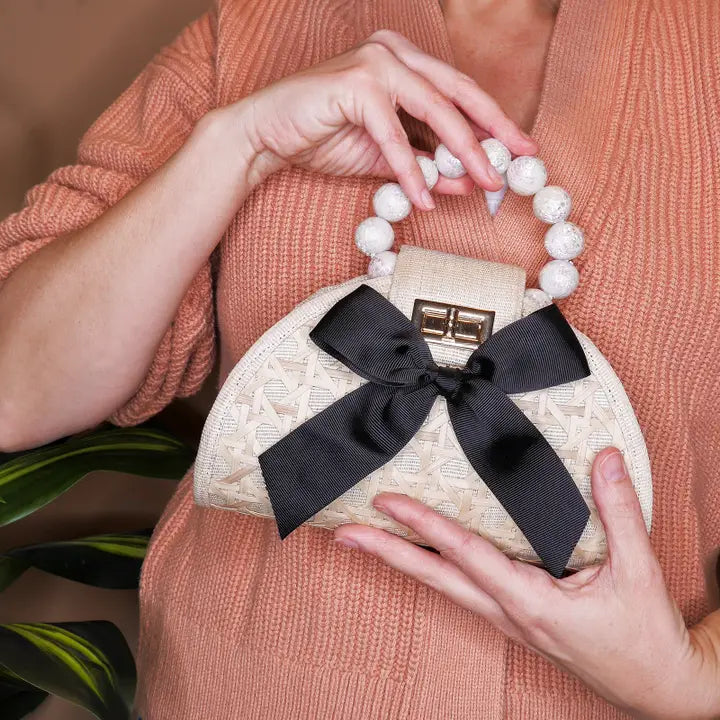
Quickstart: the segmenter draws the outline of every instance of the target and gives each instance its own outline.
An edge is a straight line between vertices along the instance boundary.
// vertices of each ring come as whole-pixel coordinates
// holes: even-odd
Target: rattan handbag
[[[194,490],[197,504],[268,518],[281,507],[305,506],[315,513],[306,520],[312,525],[330,529],[352,521],[390,530],[418,543],[419,539],[372,507],[372,498],[382,490],[408,494],[487,538],[511,557],[549,566],[534,536],[538,531],[553,539],[542,506],[548,505],[561,534],[565,523],[564,499],[544,501],[545,468],[532,467],[534,480],[526,485],[528,500],[516,486],[505,501],[504,472],[514,484],[511,465],[529,444],[551,454],[587,511],[567,553],[552,561],[574,569],[600,561],[606,554],[606,540],[590,492],[590,468],[596,452],[610,444],[622,449],[649,531],[652,505],[652,485],[647,451],[639,426],[621,382],[593,343],[574,329],[568,332],[586,360],[586,376],[562,384],[507,394],[520,423],[530,421],[539,439],[518,444],[515,432],[483,441],[480,424],[492,425],[503,410],[495,409],[496,388],[474,399],[476,415],[456,409],[459,386],[484,392],[497,363],[491,343],[504,345],[503,352],[524,352],[515,369],[522,374],[534,361],[535,328],[522,313],[526,274],[520,268],[403,246],[393,276],[373,279],[362,277],[318,291],[270,329],[253,346],[228,376],[207,419],[195,467]],[[431,381],[443,387],[428,401],[428,415],[403,447],[388,450],[388,459],[335,497],[333,476],[367,466],[354,454],[356,443],[365,443],[362,458],[379,450],[367,447],[368,428],[354,429],[368,414],[361,406],[350,423],[336,418],[352,392],[356,398],[395,392],[394,378],[376,381],[354,361],[341,357],[336,345],[347,345],[349,355],[367,353],[397,340],[380,336],[387,331],[385,317],[411,334],[411,343],[425,342],[433,360],[420,362],[436,368],[432,377],[424,370],[413,378],[418,388]],[[338,458],[317,488],[322,505],[306,504],[305,484],[327,466],[327,458]],[[273,492],[269,494],[259,460],[275,447],[289,452],[262,465],[273,470]],[[465,368],[486,341],[489,356],[474,363],[486,380],[467,379]],[[301,428],[310,428],[315,417],[315,430],[323,439],[293,445],[288,439]],[[370,301],[378,336],[352,336],[367,324],[367,317],[347,312],[366,312]],[[493,464],[493,483],[485,483],[476,470]],[[418,407],[412,394],[405,408],[411,415]],[[553,362],[541,361],[543,372],[555,372]],[[323,322],[324,340],[310,335]],[[359,437],[346,446],[346,427]],[[522,503],[523,530],[517,526],[518,508]],[[367,383],[380,383],[363,394],[358,391]],[[484,412],[487,418],[474,427],[474,417]],[[276,512],[283,537],[293,528],[282,525]],[[401,324],[411,322],[415,327],[411,333]],[[310,467],[300,481],[295,474]],[[338,342],[326,338],[334,332]],[[450,382],[453,390],[442,390]]]

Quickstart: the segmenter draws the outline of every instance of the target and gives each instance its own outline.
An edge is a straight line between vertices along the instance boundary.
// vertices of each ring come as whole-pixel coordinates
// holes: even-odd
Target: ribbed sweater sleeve
[[[87,132],[80,142],[76,163],[54,171],[47,180],[29,191],[23,208],[0,223],[0,284],[27,258],[60,236],[80,230],[92,222],[168,159],[183,143],[199,118],[213,106],[215,94],[215,13],[208,13],[186,28],[173,43],[159,53],[115,103],[106,110]],[[176,396],[187,396],[197,391],[212,367],[215,355],[215,339],[211,271],[208,263],[195,277],[160,344],[144,382],[132,398],[112,415],[111,421],[119,425],[136,425],[157,413]]]

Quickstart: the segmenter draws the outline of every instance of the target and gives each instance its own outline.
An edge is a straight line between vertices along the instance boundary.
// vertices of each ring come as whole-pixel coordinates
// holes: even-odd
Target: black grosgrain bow
[[[455,434],[470,463],[520,528],[550,573],[559,578],[589,518],[589,508],[555,451],[507,394],[529,392],[580,379],[589,375],[587,360],[572,329],[555,305],[547,306],[499,330],[473,352],[464,368],[438,367],[417,327],[394,305],[369,286],[362,285],[333,306],[310,333],[311,339],[323,350],[369,381],[312,417],[260,455],[259,461],[282,539],[369,474],[388,462],[412,439],[428,415],[437,396],[444,395]]]

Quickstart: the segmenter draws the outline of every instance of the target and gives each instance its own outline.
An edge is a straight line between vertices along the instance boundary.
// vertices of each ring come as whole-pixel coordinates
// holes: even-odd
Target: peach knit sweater
[[[587,231],[587,251],[580,257],[581,289],[562,306],[572,323],[595,340],[625,384],[649,445],[655,486],[653,541],[671,590],[690,623],[710,608],[703,572],[720,544],[720,370],[720,302],[720,4],[715,0],[564,0],[557,20],[534,135],[553,179],[574,196],[574,219]],[[302,527],[281,545],[273,522],[193,506],[189,476],[180,485],[155,534],[141,586],[140,709],[149,720],[224,720],[232,718],[393,720],[618,718],[621,714],[562,673],[437,594],[363,555],[334,546],[330,532]],[[180,147],[199,117],[281,77],[342,51],[380,27],[396,28],[432,54],[453,61],[437,0],[222,0],[159,55],[82,139],[77,165],[62,168],[28,194],[26,207],[0,225],[0,281],[30,254],[59,235],[87,225]],[[197,276],[162,342],[145,384],[113,420],[124,425],[151,417],[176,396],[194,393],[208,373],[219,345],[222,378],[261,333],[314,290],[362,273],[366,262],[351,243],[354,225],[367,214],[376,180],[332,178],[291,169],[271,177],[239,210],[209,266]],[[397,227],[398,241],[524,266],[533,284],[543,262],[542,225],[533,219],[528,200],[510,194],[493,220],[481,192],[470,197],[440,198],[435,213],[414,213]],[[417,122],[403,118],[413,141],[430,148],[434,139]]]

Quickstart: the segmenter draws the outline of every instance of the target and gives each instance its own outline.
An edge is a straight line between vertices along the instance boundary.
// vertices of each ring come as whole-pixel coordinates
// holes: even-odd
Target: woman
[[[314,290],[364,272],[364,262],[350,240],[380,177],[397,177],[417,209],[398,229],[399,241],[523,266],[533,281],[545,258],[539,227],[521,197],[507,197],[493,220],[480,191],[499,187],[475,135],[493,134],[517,154],[539,153],[574,200],[574,218],[587,231],[588,247],[579,264],[583,285],[562,307],[572,323],[593,337],[623,380],[643,427],[653,464],[655,499],[651,544],[619,453],[602,451],[593,468],[593,492],[608,534],[610,559],[560,582],[535,568],[511,562],[478,538],[400,495],[378,497],[379,508],[418,530],[441,553],[437,556],[370,528],[346,526],[332,533],[303,526],[281,545],[272,522],[194,507],[189,476],[182,482],[155,534],[141,586],[140,710],[147,718],[544,718],[710,718],[720,714],[720,619],[707,602],[702,570],[720,541],[716,476],[720,461],[720,427],[713,404],[720,390],[717,285],[720,274],[718,3],[714,0],[563,0],[561,6],[539,0],[338,0],[222,0],[158,56],[83,138],[77,165],[56,171],[0,229],[0,444],[6,451],[29,447],[91,426],[109,416],[120,425],[141,422],[179,395],[194,393],[213,366],[217,324],[222,378],[259,334]],[[441,181],[432,200],[413,156],[439,142],[436,135],[463,161],[468,177]]]

